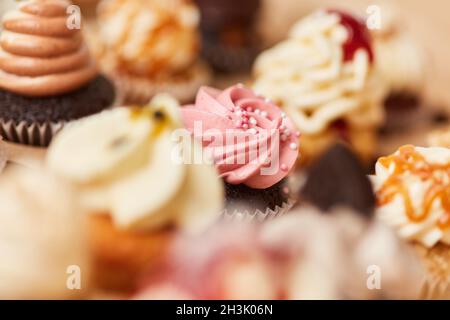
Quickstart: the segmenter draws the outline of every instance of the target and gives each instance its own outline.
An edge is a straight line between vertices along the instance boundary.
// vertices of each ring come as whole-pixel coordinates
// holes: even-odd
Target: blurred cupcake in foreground
[[[151,275],[147,280],[142,282],[142,289],[133,297],[137,299],[387,299],[416,298],[419,292],[422,273],[419,260],[390,229],[372,219],[374,211],[374,197],[368,179],[360,169],[351,167],[357,159],[343,147],[338,146],[321,160],[316,172],[312,172],[308,178],[307,185],[302,191],[301,197],[311,199],[303,203],[287,215],[261,225],[249,224],[224,224],[199,237],[181,237],[175,243],[160,273]],[[323,192],[318,203],[310,197],[310,185],[317,179],[324,181],[323,176],[336,174],[335,169],[327,166],[329,157],[336,159],[336,151],[341,162],[349,161],[345,171],[356,185],[350,185],[343,179],[333,180],[331,176],[326,182],[327,193]],[[361,199],[351,194],[354,188],[368,193],[361,214],[352,208],[360,207]],[[329,206],[327,210],[318,209],[325,203]],[[377,269],[382,275],[376,280]]]
[[[116,96],[114,87],[106,78],[99,74],[96,65],[85,44],[79,28],[69,28],[67,24],[69,19],[66,9],[70,5],[70,1],[60,0],[37,1],[31,0],[19,4],[18,10],[6,13],[3,17],[3,29],[0,40],[0,134],[6,140],[23,144],[38,146],[47,146],[55,133],[62,128],[65,122],[96,113],[113,105]]]
[[[437,147],[431,148],[421,148],[408,145],[401,147],[395,154],[379,159],[376,165],[376,173],[373,179],[377,196],[377,215],[380,220],[395,228],[400,236],[414,244],[422,255],[428,272],[423,290],[424,298],[450,298],[450,178],[450,149]]]
[[[397,13],[392,6],[384,5],[381,8],[381,24],[379,29],[372,29],[374,52],[376,59],[375,63],[383,80],[388,86],[387,96],[384,103],[387,113],[385,126],[389,130],[394,130],[403,129],[408,126],[417,123],[418,118],[424,114],[418,112],[418,108],[421,102],[425,86],[425,77],[426,73],[425,58],[425,52],[415,42],[402,23],[398,21]]]
[[[71,182],[78,191],[86,208],[90,213],[90,243],[94,261],[94,276],[98,286],[108,289],[130,290],[142,271],[151,268],[164,254],[167,247],[176,231],[187,232],[200,232],[220,217],[223,203],[223,187],[214,168],[206,164],[185,164],[173,158],[178,144],[173,140],[172,133],[181,126],[178,103],[169,96],[162,95],[155,97],[148,107],[119,108],[84,119],[64,129],[56,138],[49,149],[47,163],[53,172]],[[194,152],[201,152],[200,148],[193,148]]]
[[[235,0],[196,0],[201,12],[201,29],[203,41],[202,49],[203,55],[213,67],[219,71],[230,72],[236,72],[250,69],[254,59],[259,51],[259,37],[255,29],[255,26],[261,4],[261,0],[247,0],[243,1]]]
[[[376,131],[383,121],[384,114],[382,104],[384,90],[374,67],[374,57],[370,35],[363,22],[346,13],[330,10],[315,13],[298,22],[292,29],[289,38],[259,56],[254,67],[254,90],[272,99],[278,105],[285,110],[302,133],[301,158],[303,163],[308,163],[337,140],[348,142],[362,159],[369,161],[373,155],[376,144]]]
[[[148,103],[153,96],[160,92],[168,92],[182,102],[190,102],[201,85],[209,82],[210,75],[208,69],[199,59],[200,44],[198,30],[200,15],[197,8],[188,0],[104,0],[99,4],[98,15],[100,32],[99,41],[103,41],[104,49],[100,59],[103,69],[114,78],[125,96],[128,103],[143,104]]]
[[[282,214],[289,208],[291,203],[285,183],[285,179],[295,164],[299,151],[298,138],[300,134],[295,128],[289,118],[272,102],[259,96],[250,90],[241,85],[236,85],[222,91],[206,87],[202,87],[198,92],[195,104],[186,106],[181,109],[184,125],[192,134],[194,138],[200,141],[208,154],[212,159],[225,184],[227,205],[226,213],[232,216],[243,213],[246,218],[251,219],[262,220]]]
[[[87,293],[89,277],[89,265],[85,235],[83,215],[76,198],[70,187],[45,172],[40,172],[15,169],[4,174],[0,180],[0,257],[2,265],[0,272],[0,299],[54,299],[79,298]]]

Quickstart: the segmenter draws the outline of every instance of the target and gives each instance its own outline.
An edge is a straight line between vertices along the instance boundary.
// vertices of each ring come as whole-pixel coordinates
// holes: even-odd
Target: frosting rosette
[[[58,95],[74,91],[91,81],[97,74],[96,64],[90,55],[79,28],[72,28],[69,24],[69,17],[67,10],[71,3],[64,0],[34,0],[20,4],[18,10],[9,12],[3,16],[3,30],[0,37],[0,88],[20,95],[41,97]]]
[[[189,0],[103,0],[99,7],[100,33],[108,51],[107,55],[111,55],[111,62],[116,65],[112,67],[140,76],[153,76],[157,74],[173,74],[184,70],[194,64],[198,57],[199,45],[199,35],[197,30],[200,19],[200,15],[197,8]]]
[[[377,81],[372,62],[374,58],[371,45],[370,35],[364,24],[348,14],[336,11],[320,11],[298,22],[292,29],[288,39],[261,54],[255,63],[254,72],[255,80],[254,89],[272,99],[287,112],[293,121],[303,134],[310,135],[318,134],[324,131],[337,120],[343,120],[351,126],[368,128],[377,126],[382,121],[383,113],[381,106],[384,91]]]
[[[274,185],[285,177],[294,165],[298,155],[298,139],[300,135],[289,118],[271,101],[255,94],[255,93],[239,84],[222,91],[207,87],[202,87],[197,95],[195,104],[186,106],[182,109],[183,122],[196,139],[201,141],[207,153],[212,159],[223,179],[230,184],[242,184],[255,189],[264,189]]]
[[[397,229],[400,236],[409,240],[418,242],[429,248],[440,242],[450,245],[450,149],[437,147],[429,148],[421,148],[408,145],[402,147],[394,154],[387,157],[380,158],[376,165],[376,173],[372,179],[375,187],[377,198],[377,216],[388,224]]]

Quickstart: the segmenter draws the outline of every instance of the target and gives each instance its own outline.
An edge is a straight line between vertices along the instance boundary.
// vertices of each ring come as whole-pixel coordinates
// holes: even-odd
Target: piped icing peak
[[[59,95],[73,91],[85,85],[97,75],[97,67],[89,52],[79,29],[72,29],[67,26],[69,16],[66,11],[71,2],[63,0],[31,0],[19,5],[18,10],[9,12],[4,15],[2,23],[4,29],[0,36],[0,88],[20,95],[41,97]]]
[[[192,132],[195,138],[201,140],[203,145],[209,153],[222,177],[230,184],[244,184],[252,188],[263,189],[272,186],[284,178],[294,165],[299,152],[298,143],[300,134],[295,128],[290,119],[271,101],[255,94],[255,93],[239,84],[222,91],[207,87],[202,87],[199,91],[194,105],[185,106],[182,110],[183,121],[188,130]]]
[[[381,219],[398,228],[400,235],[406,238],[420,242],[429,248],[440,241],[450,244],[450,149],[444,148],[421,148],[407,145],[402,147],[394,154],[379,159],[376,165],[376,174],[373,178],[376,190],[378,210],[378,215]]]

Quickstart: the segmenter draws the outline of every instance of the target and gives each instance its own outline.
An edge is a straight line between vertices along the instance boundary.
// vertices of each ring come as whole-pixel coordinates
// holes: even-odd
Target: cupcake
[[[170,96],[163,95],[155,97],[147,107],[118,108],[80,120],[61,131],[50,146],[47,158],[47,165],[56,175],[70,182],[77,191],[83,205],[89,213],[89,237],[94,266],[94,281],[99,288],[124,291],[132,289],[143,270],[151,269],[164,255],[173,235],[178,232],[194,233],[202,231],[219,218],[223,203],[223,187],[213,166],[206,164],[188,164],[177,156],[180,146],[174,138],[181,125],[178,103]],[[200,148],[193,148],[192,152],[201,152]]]
[[[377,215],[380,220],[393,227],[401,237],[408,241],[417,248],[423,259],[427,272],[423,289],[424,298],[450,298],[450,208],[448,202],[450,194],[449,175],[450,149],[437,147],[423,148],[408,145],[401,147],[395,154],[379,159],[376,165],[376,171],[373,177],[377,198]]]
[[[387,95],[384,102],[387,114],[385,128],[390,131],[393,130],[405,129],[414,124],[423,116],[423,112],[419,112],[419,108],[422,98],[424,92],[426,68],[424,51],[416,44],[404,25],[399,21],[397,12],[391,7],[384,5],[381,9],[381,29],[372,29],[374,51],[376,58],[376,65],[383,80],[387,85]]]
[[[309,163],[337,140],[348,142],[363,160],[370,161],[376,146],[376,130],[383,120],[383,111],[382,102],[384,91],[374,67],[374,57],[370,35],[363,22],[346,13],[330,10],[320,11],[301,20],[292,29],[288,39],[262,53],[258,58],[254,67],[254,90],[270,98],[288,114],[302,133],[301,159],[304,164]]]
[[[243,1],[229,0],[196,0],[201,12],[201,29],[203,42],[202,53],[204,57],[216,70],[224,72],[233,72],[242,71],[250,69],[254,59],[259,51],[259,37],[256,31],[256,22],[261,4],[261,0],[247,0]]]
[[[241,85],[236,85],[222,91],[207,87],[202,87],[199,91],[194,105],[188,105],[182,108],[182,116],[185,127],[191,132],[194,138],[201,142],[207,153],[211,158],[224,182],[226,193],[226,215],[232,216],[243,215],[249,219],[263,220],[283,213],[289,208],[290,202],[284,179],[294,166],[299,152],[298,138],[300,134],[295,128],[290,119],[273,103]]]
[[[209,82],[209,72],[207,67],[198,59],[200,46],[198,27],[200,16],[197,7],[188,0],[105,0],[100,3],[98,11],[99,39],[104,45],[104,49],[100,59],[103,69],[115,80],[125,96],[126,101],[131,104],[147,104],[156,93],[166,92],[183,102],[191,102],[196,92],[201,85]]]
[[[0,253],[2,266],[0,272],[0,299],[64,299],[85,297],[89,288],[90,270],[86,244],[83,214],[76,197],[71,188],[45,171],[38,172],[25,169],[14,169],[7,172],[0,178]]]
[[[0,38],[0,134],[5,140],[28,145],[47,146],[55,132],[61,129],[66,122],[96,113],[111,106],[115,99],[115,90],[112,84],[103,76],[99,74],[94,61],[90,55],[78,28],[71,28],[66,24],[69,18],[65,11],[71,2],[63,0],[48,0],[44,1],[30,0],[20,4],[18,10],[9,12],[3,16],[3,29]]]

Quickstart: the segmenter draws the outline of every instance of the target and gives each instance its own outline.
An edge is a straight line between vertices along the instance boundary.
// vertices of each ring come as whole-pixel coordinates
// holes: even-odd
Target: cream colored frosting
[[[318,12],[298,22],[293,28],[288,39],[261,54],[255,64],[254,71],[255,77],[254,90],[269,97],[285,109],[301,132],[305,134],[317,134],[326,130],[333,121],[340,119],[346,120],[350,125],[362,127],[370,127],[377,126],[383,120],[383,112],[381,106],[381,101],[384,91],[378,80],[370,62],[369,53],[363,49],[358,49],[352,60],[344,62],[343,45],[348,36],[347,30],[340,22],[339,16],[334,13]]]
[[[387,3],[382,3],[381,8],[381,28],[372,30],[374,49],[376,57],[376,66],[379,71],[382,78],[388,86],[390,91],[400,93],[415,93],[420,94],[423,90],[425,79],[425,53],[417,44],[409,33],[406,27],[399,18],[400,15],[396,7]]]
[[[19,94],[29,96],[50,96],[62,94],[75,90],[86,84],[97,75],[97,68],[84,43],[80,30],[67,28],[68,17],[66,10],[71,2],[63,0],[31,0],[20,5],[19,10],[9,12],[3,16],[3,30],[0,36],[0,88]]]
[[[72,272],[70,266],[79,266],[81,285],[81,289],[86,289],[85,285],[89,275],[89,270],[83,237],[83,213],[70,187],[45,172],[39,172],[26,169],[5,172],[0,181],[0,299],[55,299],[66,298],[80,294],[80,290],[71,290],[67,287],[68,271]]]
[[[172,135],[173,130],[181,128],[181,122],[178,103],[168,95],[156,96],[149,107],[137,108],[119,108],[83,119],[63,129],[56,137],[49,148],[47,162],[52,171],[74,184],[80,192],[84,203],[91,213],[110,213],[116,225],[121,228],[149,230],[170,224],[174,224],[188,230],[199,230],[218,218],[222,208],[223,186],[213,166],[205,163],[199,164],[185,164],[173,155],[179,147]],[[198,158],[201,151],[198,147],[192,149]],[[191,137],[187,131],[182,130],[186,137]]]
[[[400,158],[408,160],[416,172],[408,169],[401,173],[396,172],[399,168],[397,163],[393,162],[386,168],[383,158],[376,163],[375,174],[372,178],[379,202],[381,201],[380,190],[388,184],[393,175],[403,188],[404,192],[394,192],[395,196],[385,203],[378,203],[377,215],[380,220],[395,228],[401,237],[409,240],[418,242],[429,248],[440,242],[450,244],[450,228],[441,226],[443,219],[450,217],[439,196],[430,199],[430,194],[445,192],[449,188],[450,180],[450,173],[447,167],[450,165],[450,149],[437,147],[429,148],[407,146],[402,148],[392,156],[398,159],[400,154],[405,154]],[[429,211],[423,218],[412,221],[406,210],[405,194],[410,200],[413,213],[416,217],[423,215],[429,201]],[[412,157],[407,158],[408,149],[418,154],[424,160],[419,160]],[[435,164],[439,167],[431,167]]]
[[[101,37],[105,43],[108,54],[113,56],[108,61],[113,60],[116,68],[141,76],[154,76],[160,73],[175,73],[183,70],[193,64],[198,56],[199,43],[198,26],[200,17],[198,10],[190,1],[182,0],[104,0],[99,7],[99,23]]]

